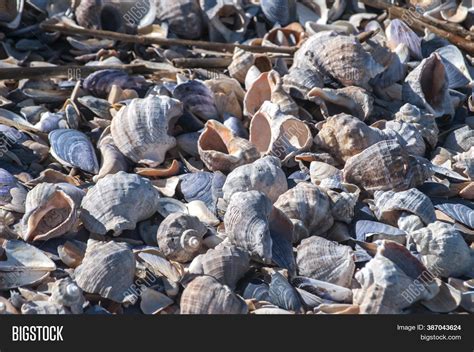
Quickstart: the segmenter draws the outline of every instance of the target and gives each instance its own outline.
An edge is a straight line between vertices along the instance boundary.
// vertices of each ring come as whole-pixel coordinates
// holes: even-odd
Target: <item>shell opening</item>
[[[269,149],[270,144],[272,135],[271,132],[271,127],[269,122],[263,113],[257,113],[252,119],[250,127],[250,140],[256,147],[258,151],[262,153],[266,153]]]
[[[185,230],[181,236],[180,240],[182,248],[186,251],[190,252],[194,252],[198,249],[200,248],[202,241],[201,237],[199,236],[198,232],[192,229],[187,229],[189,230]]]
[[[443,64],[439,57],[435,56],[435,59],[428,62],[421,75],[420,82],[422,90],[427,102],[433,107],[437,110],[442,108],[443,100],[444,96],[442,91],[443,91],[446,80],[445,73],[445,69]]]
[[[210,125],[209,122],[207,127],[199,140],[201,150],[211,150],[221,152],[229,155],[229,151],[227,147],[225,139],[229,139],[230,136],[226,136],[231,132],[225,133],[228,132],[224,130],[219,133],[216,126]]]

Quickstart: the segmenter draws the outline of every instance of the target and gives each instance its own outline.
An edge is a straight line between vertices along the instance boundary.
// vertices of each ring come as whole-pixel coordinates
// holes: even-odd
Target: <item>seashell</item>
[[[225,117],[224,115],[224,126],[225,126],[235,135],[239,137],[244,139],[248,139],[249,137],[247,129],[244,126],[242,122],[243,121],[238,118],[230,115],[226,115]],[[178,144],[179,146],[179,142],[178,140]]]
[[[216,205],[216,199],[214,199],[213,185],[213,181],[215,174],[208,172],[197,172],[181,175],[180,178],[179,191],[183,196],[186,202],[190,202],[194,200],[200,200],[204,202],[209,209],[214,209]]]
[[[347,111],[354,116],[363,121],[367,119],[372,112],[373,99],[364,89],[354,86],[350,86],[339,89],[331,89],[315,87],[308,92],[307,97],[311,100],[319,104],[323,114],[330,116],[337,114],[343,111]]]
[[[469,227],[470,228],[474,228],[474,210],[465,205],[461,204],[442,203],[440,204],[436,204],[435,208],[457,221]]]
[[[81,265],[76,268],[74,272],[74,277],[77,284],[84,292],[98,294],[102,297],[118,302],[123,302],[126,296],[126,292],[133,283],[136,265],[134,255],[125,243],[117,243],[113,241],[107,242],[103,242],[89,239],[87,243],[87,249]]]
[[[194,0],[162,0],[156,3],[157,7],[157,11],[156,18],[163,22],[168,22],[169,30],[172,32],[183,38],[190,39],[196,39],[200,37],[202,32],[203,27],[201,10],[198,1]]]
[[[137,222],[147,219],[154,214],[157,208],[159,196],[158,191],[156,191],[150,181],[137,175],[124,173],[122,171],[115,174],[106,176],[98,181],[93,187],[89,189],[82,201],[82,210],[80,216],[83,223],[87,230],[96,234],[105,235],[108,231],[112,231],[113,236],[118,236],[125,230],[131,230],[135,228]]]
[[[283,275],[278,272],[274,272],[271,277],[271,282],[269,286],[269,296],[270,302],[276,305],[281,308],[286,310],[298,312],[302,312],[302,304],[299,296],[297,292],[291,285]]]
[[[58,251],[58,255],[62,262],[71,268],[75,268],[81,264],[85,254],[86,249],[86,245],[82,242],[76,241],[67,241],[62,245],[58,246],[57,251]]]
[[[344,304],[321,304],[316,308],[317,312],[317,314],[360,314],[360,310],[358,305]]]
[[[435,221],[426,227],[410,233],[410,237],[416,245],[417,250],[421,256],[421,262],[436,276],[443,277],[458,277],[469,271],[471,264],[470,251],[461,234],[451,225],[439,221]]]
[[[369,192],[373,192],[377,190],[385,191],[390,190],[397,192],[409,189],[422,184],[432,173],[427,164],[422,160],[411,157],[405,152],[397,141],[393,140],[381,141],[369,147],[360,153],[349,158],[346,162],[343,173],[345,182],[352,183]]]
[[[422,109],[426,109],[430,113],[437,117],[445,115],[454,115],[454,109],[448,90],[448,82],[445,67],[440,57],[437,53],[433,53],[427,58],[422,60],[420,64],[412,71],[408,75],[405,79],[402,89],[402,97],[403,101],[414,105]],[[436,82],[432,79],[436,76]]]
[[[331,189],[327,189],[327,195],[329,196],[331,205],[331,214],[335,221],[341,221],[350,224],[354,216],[354,209],[359,197],[360,190],[355,186],[351,185],[353,189],[351,188],[348,192],[344,191],[339,192]],[[325,187],[323,183],[321,183],[320,187]],[[349,188],[350,184],[345,188]]]
[[[213,92],[215,104],[221,120],[224,119],[225,115],[229,114],[242,120],[242,104],[245,94],[245,92],[236,79],[214,79],[205,81],[204,84]]]
[[[320,184],[322,180],[331,179],[342,179],[342,172],[334,166],[324,162],[316,161],[312,161],[310,165],[310,172],[311,182],[314,184]]]
[[[261,72],[270,71],[272,68],[272,64],[269,58],[262,54],[256,54],[239,48],[235,48],[234,51],[232,61],[228,68],[230,76],[236,79],[241,83],[245,83],[247,74],[251,67],[255,67],[259,73]],[[261,44],[256,41],[251,41],[248,45],[252,45],[257,46]]]
[[[422,59],[423,57],[421,50],[421,39],[404,21],[397,19],[393,19],[387,27],[385,32],[387,39],[387,46],[393,51],[397,48],[399,44],[403,44],[407,46],[410,52],[411,56],[415,59]]]
[[[249,269],[250,256],[246,252],[235,246],[222,246],[220,245],[214,249],[210,249],[204,254],[197,256],[190,265],[189,272],[193,274],[208,275],[213,277],[222,284],[234,289],[237,283],[245,274]]]
[[[250,140],[256,147],[259,152],[264,155],[272,155],[279,158],[283,163],[287,163],[297,154],[305,150],[309,149],[312,143],[312,136],[309,127],[302,121],[290,115],[283,115],[279,110],[277,114],[268,113],[268,110],[273,110],[277,108],[273,103],[265,102],[261,109],[253,117],[250,126]]]
[[[312,309],[319,306],[320,305],[324,302],[324,300],[317,296],[302,289],[298,288],[295,289],[298,293],[301,299],[303,305],[305,309]]]
[[[17,28],[20,24],[21,19],[24,5],[24,0],[16,0],[14,1],[5,1],[0,8],[1,12],[0,17],[0,26],[9,28],[13,29]]]
[[[216,226],[220,224],[220,220],[211,212],[204,202],[198,200],[194,200],[187,204],[187,209],[190,215],[198,217],[205,225],[212,226]]]
[[[338,35],[333,32],[321,32],[310,37],[295,54],[292,68],[295,67],[304,68],[321,72],[326,79],[329,78],[334,80],[345,86],[358,86],[370,91],[369,80],[373,78],[384,70],[363,48],[361,44],[352,36]]]
[[[51,155],[62,164],[69,167],[76,167],[86,172],[94,174],[98,173],[99,169],[99,165],[97,159],[94,148],[86,135],[80,131],[68,129],[58,129],[49,133],[48,137],[51,147]]]
[[[318,87],[321,88],[324,86],[322,75],[317,71],[306,68],[292,67],[287,74],[283,76],[283,89],[289,93],[291,97],[301,99],[306,99],[307,95],[311,89]]]
[[[271,202],[275,202],[281,194],[283,194],[288,188],[285,174],[283,173],[279,159],[272,156],[266,156],[250,164],[237,167],[228,175],[222,188],[223,194],[223,198],[228,201],[235,192],[257,190],[263,193],[269,198]]]
[[[172,282],[179,282],[183,278],[184,272],[184,268],[178,262],[169,261],[160,255],[153,253],[141,252],[136,256],[143,262],[147,269],[151,271],[155,276],[163,277],[164,276]]]
[[[462,152],[468,152],[474,143],[474,129],[472,129],[468,126],[464,126],[453,131],[447,136],[444,144],[444,148],[457,153]]]
[[[65,307],[53,302],[45,301],[30,301],[22,305],[21,310],[21,314],[39,314],[43,315],[48,314],[50,315],[55,314],[55,315],[60,314],[69,314],[69,311]]]
[[[400,109],[395,115],[395,121],[403,121],[412,124],[422,135],[425,141],[431,148],[435,147],[438,141],[438,135],[439,131],[433,115],[421,112],[419,108],[413,105],[409,104],[404,104]]]
[[[456,46],[452,45],[448,45],[437,49],[435,52],[439,54],[445,67],[447,77],[449,84],[449,88],[453,89],[466,87],[472,80],[470,72],[467,66],[462,53]]]
[[[208,21],[210,41],[219,42],[223,41],[228,42],[232,42],[241,41],[246,31],[248,20],[244,11],[239,4],[234,4],[232,0],[211,1],[201,0],[201,8],[205,14],[206,20]]]
[[[384,128],[384,132],[388,133],[395,132],[398,139],[404,146],[406,150],[409,154],[414,155],[424,156],[426,151],[426,147],[425,142],[423,138],[423,134],[419,131],[416,125],[408,123],[401,121],[388,121],[383,123]]]
[[[277,23],[281,25],[281,26],[285,26],[291,23],[296,21],[297,17],[296,8],[296,0],[261,0],[260,5],[263,12],[267,20],[273,24]]]
[[[72,185],[65,183],[54,184],[48,183],[41,183],[33,188],[27,195],[26,200],[25,214],[22,219],[22,225],[24,230],[21,237],[26,241],[46,240],[63,235],[74,229],[78,223],[79,217],[79,208],[83,197],[85,193],[81,190]]]
[[[204,130],[200,136],[198,142],[198,148],[201,159],[209,170],[214,171],[218,170],[227,173],[231,171],[238,166],[250,163],[258,159],[260,155],[254,145],[245,139],[235,136],[232,131],[220,123],[214,120],[208,120]]]
[[[153,289],[146,287],[141,293],[141,297],[140,308],[144,314],[157,314],[171,305],[175,302],[173,300],[164,294]]]
[[[145,80],[142,76],[129,76],[125,71],[114,69],[107,69],[94,72],[86,77],[83,83],[83,87],[89,91],[95,96],[106,99],[114,85],[119,87],[123,90],[130,89],[141,91],[147,84]]]
[[[81,26],[85,28],[92,29],[101,29],[101,20],[100,15],[102,4],[102,0],[85,0],[80,2],[75,9],[75,14],[76,22]]]
[[[0,208],[7,210],[21,213],[25,213],[25,204],[27,193],[27,189],[17,181],[15,177],[6,170],[1,168],[0,169]]]
[[[69,278],[66,278],[55,281],[51,290],[51,294],[50,301],[65,307],[70,310],[74,314],[81,314],[83,311],[83,306],[85,302],[85,299],[80,288]]]
[[[124,155],[119,151],[114,142],[112,136],[110,132],[110,127],[107,127],[102,134],[97,144],[98,148],[100,149],[101,155],[101,164],[100,169],[97,175],[93,179],[95,183],[100,179],[110,174],[114,174],[121,171],[127,171],[129,167],[129,164]]]
[[[297,243],[303,239],[313,235],[323,235],[333,224],[333,219],[330,213],[330,201],[327,195],[318,187],[306,182],[300,182],[295,187],[290,189],[281,195],[275,203],[274,206],[279,209],[290,218],[294,226],[293,243]]]
[[[294,256],[292,244],[293,238],[293,225],[290,219],[282,212],[278,208],[273,207],[269,218],[270,234],[272,242],[272,260],[278,267],[286,269],[288,271],[288,275],[293,276],[296,274],[296,264]]]
[[[129,105],[122,107],[112,121],[111,128],[111,133],[116,146],[120,152],[133,161],[137,163],[143,163],[153,167],[160,165],[164,160],[166,152],[175,146],[176,142],[175,138],[170,136],[175,123],[182,114],[183,110],[182,105],[179,101],[165,96],[150,96],[144,99],[133,99]]]
[[[285,27],[281,28],[276,27],[272,29],[264,36],[262,41],[262,45],[267,46],[277,46],[298,47],[306,40],[308,36],[303,27],[298,23],[294,22]]]
[[[101,118],[111,120],[112,118],[111,113],[110,115],[110,110],[112,106],[107,100],[91,96],[78,97],[79,103],[84,106],[97,116]]]
[[[243,299],[232,292],[227,286],[220,284],[217,280],[210,276],[199,276],[190,282],[185,288],[181,297],[180,306],[180,314],[246,314],[248,311],[247,305]]]
[[[422,301],[421,303],[432,312],[441,313],[448,313],[457,309],[461,303],[462,299],[462,294],[460,291],[448,284],[443,282],[439,279],[434,279],[439,287],[439,291],[437,295],[431,299],[427,301]]]
[[[242,295],[244,299],[255,299],[259,301],[269,301],[269,285],[262,280],[258,279],[252,279],[246,282],[242,288]]]
[[[302,240],[300,245],[297,248],[296,262],[298,267],[298,273],[300,275],[346,287],[350,287],[355,268],[355,264],[352,256],[353,252],[351,248],[347,246],[340,245],[336,243],[317,236],[312,236]]]
[[[269,307],[264,307],[256,309],[251,312],[251,314],[262,315],[274,315],[272,314],[279,315],[290,315],[295,313],[276,307],[271,306]]]
[[[200,222],[198,218],[187,214],[179,213],[172,213],[166,217],[160,225],[157,232],[157,242],[160,249],[167,259],[183,263],[189,262],[196,256],[202,252],[203,247],[202,240],[207,231],[206,226]]]
[[[376,143],[385,139],[383,133],[377,129],[368,126],[358,119],[350,115],[344,114],[339,114],[330,117],[324,121],[319,125],[320,129],[319,133],[315,136],[314,140],[315,144],[323,150],[328,151],[334,158],[340,162],[345,162],[351,157],[360,153]]]
[[[41,115],[40,121],[34,125],[35,128],[42,132],[48,133],[56,129],[67,128],[67,123],[65,119],[65,115],[62,113],[54,113],[46,112]]]
[[[200,134],[201,133],[196,132],[193,132],[189,133],[185,133],[178,136],[176,138],[177,145],[179,149],[192,156],[195,157],[199,156],[199,154],[197,144]]]
[[[443,19],[449,22],[454,23],[461,23],[465,21],[467,17],[470,12],[470,8],[462,5],[464,4],[459,4],[459,6],[455,7],[454,11],[453,8],[447,9],[440,11],[440,14]]]
[[[387,192],[377,191],[374,194],[374,205],[372,209],[379,220],[397,227],[397,223],[400,217],[402,212],[407,212],[415,215],[420,218],[424,225],[428,225],[436,220],[436,217],[433,205],[428,197],[414,187],[408,190],[400,192],[386,191]],[[398,227],[403,230],[403,227],[399,226]]]
[[[177,85],[173,92],[173,98],[174,98],[182,102],[185,110],[188,111],[202,120],[206,121],[211,119],[218,120],[219,118],[219,114],[216,107],[213,93],[205,84],[197,80],[191,80]]]
[[[47,257],[44,252],[31,245],[27,244],[22,241],[12,240],[4,240],[2,243],[3,257],[0,263],[0,290],[5,290],[38,283],[44,280],[53,271],[57,269],[54,262]]]
[[[323,299],[337,302],[348,303],[352,302],[352,291],[348,288],[336,285],[326,282],[306,277],[301,276],[297,276],[292,279],[292,284],[297,287],[305,291],[313,294]]]

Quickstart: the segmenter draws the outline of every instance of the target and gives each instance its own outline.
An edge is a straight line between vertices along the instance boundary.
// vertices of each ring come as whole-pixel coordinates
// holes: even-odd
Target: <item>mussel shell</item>
[[[285,26],[292,22],[296,21],[297,16],[296,9],[296,0],[261,0],[260,3],[261,8],[266,18],[273,24],[277,23],[281,25],[281,26]]]
[[[270,302],[284,309],[297,312],[301,311],[302,307],[301,300],[297,292],[283,275],[276,271],[272,276],[270,285],[269,286],[269,296]]]
[[[113,85],[117,85],[122,89],[133,89],[138,91],[142,91],[146,88],[147,84],[145,80],[142,76],[130,76],[124,71],[114,69],[98,70],[90,75],[83,81],[83,87],[99,98],[107,98]]]

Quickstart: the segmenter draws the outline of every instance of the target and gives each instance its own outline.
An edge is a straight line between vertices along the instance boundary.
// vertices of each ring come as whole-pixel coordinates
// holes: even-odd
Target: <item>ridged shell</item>
[[[29,314],[36,315],[34,314],[43,315],[49,315],[70,314],[69,310],[62,306],[56,303],[47,301],[41,301],[30,301],[26,303],[21,306],[21,313],[25,315]]]
[[[219,116],[212,91],[203,83],[197,80],[191,80],[177,85],[173,92],[173,98],[174,98],[182,102],[184,109],[202,120],[206,121],[211,119],[218,120]]]
[[[319,125],[320,130],[314,139],[315,144],[322,149],[330,153],[334,158],[340,162],[346,161],[351,157],[363,151],[374,144],[385,139],[383,133],[379,130],[368,126],[360,120],[348,114],[340,114],[329,117]]]
[[[49,183],[41,183],[33,188],[27,195],[25,213],[21,221],[23,228],[22,237],[25,241],[46,240],[63,235],[75,228],[79,219],[79,210],[82,198],[86,194],[82,190],[66,183],[53,184]]]
[[[407,46],[411,54],[414,59],[421,59],[423,56],[421,50],[421,38],[406,24],[401,20],[397,19],[393,19],[387,27],[385,32],[387,37],[387,45],[393,52],[397,47],[398,45],[403,44]]]
[[[464,126],[455,130],[448,135],[445,141],[444,146],[445,148],[455,152],[465,152],[469,151],[474,144],[474,130],[468,126]]]
[[[4,169],[0,168],[0,207],[4,209],[22,213],[26,212],[25,211],[25,203],[28,190],[18,182],[14,176]]]
[[[221,283],[228,286],[234,290],[237,283],[250,268],[250,257],[246,252],[235,246],[228,246],[220,245],[214,249],[210,249],[204,254],[200,255],[194,259],[189,268],[189,272],[195,274],[208,275],[213,277]]]
[[[238,166],[250,163],[258,159],[260,155],[255,146],[247,140],[234,135],[231,130],[222,124],[214,120],[211,120],[206,123],[205,128],[198,140],[198,148],[201,159],[210,171],[220,171],[228,173]]]
[[[221,284],[215,279],[210,276],[199,276],[189,283],[184,290],[180,302],[180,314],[245,314],[249,311],[244,300],[235,294],[226,286]]]
[[[155,168],[164,161],[166,152],[170,149],[176,146],[176,140],[172,136],[174,124],[183,112],[182,104],[177,100],[164,96],[149,96],[144,99],[133,99],[129,105],[122,107],[112,121],[111,128],[111,133],[115,144],[122,153],[136,163],[143,163]]]
[[[298,312],[302,312],[302,304],[299,295],[295,289],[282,274],[276,272],[272,274],[271,281],[269,287],[269,296],[270,302],[276,305],[281,308],[292,311]]]
[[[281,25],[281,26],[285,26],[292,22],[295,22],[297,18],[296,7],[296,0],[262,0],[260,3],[262,11],[267,19],[273,24],[277,23]]]
[[[425,109],[436,117],[454,114],[454,109],[448,89],[448,81],[444,65],[439,55],[434,53],[427,58],[422,60],[420,64],[412,71],[408,75],[405,79],[402,90],[402,101],[415,105],[420,108]]]
[[[88,76],[83,83],[83,87],[99,98],[107,98],[114,84],[122,89],[132,89],[140,91],[144,89],[146,85],[145,79],[141,76],[131,76],[124,71],[114,69],[98,70]]]
[[[181,37],[188,39],[196,39],[200,37],[202,32],[203,27],[201,10],[197,0],[161,0],[156,2],[157,10],[157,17],[160,21],[168,23],[170,31],[171,31]]]
[[[74,272],[74,277],[77,284],[82,290],[88,293],[94,293],[98,294],[102,297],[107,298],[116,302],[123,302],[125,297],[125,293],[133,283],[135,272],[135,259],[133,253],[126,244],[112,241],[108,242],[103,242],[90,239],[87,244],[87,248],[86,253],[81,265],[76,268]]]
[[[312,88],[318,87],[322,88],[324,84],[323,83],[323,79],[318,71],[313,70],[306,68],[292,67],[289,71],[283,78],[283,88],[294,98],[302,99],[306,99],[307,95]]]
[[[94,174],[98,173],[99,169],[99,166],[96,154],[93,146],[87,136],[83,133],[79,131],[70,129],[58,129],[49,133],[48,137],[51,147],[51,153],[53,157],[66,166],[79,168],[84,171]]]
[[[202,239],[207,231],[206,227],[197,217],[181,213],[174,213],[167,216],[160,225],[157,232],[157,242],[160,249],[164,256],[168,259],[183,263],[189,262],[195,257],[203,251],[203,246]]]
[[[294,232],[293,243],[297,243],[303,239],[313,235],[323,235],[333,224],[333,219],[330,208],[330,201],[325,192],[316,186],[306,182],[300,182],[293,188],[282,194],[275,203],[274,206],[279,209],[290,218],[294,226]]]
[[[51,295],[50,300],[53,302],[66,307],[71,310],[72,314],[81,314],[83,311],[83,307],[85,300],[82,291],[70,277],[66,278],[55,281],[53,286],[51,289]]]
[[[305,68],[321,72],[327,78],[333,79],[345,86],[358,86],[370,91],[369,80],[373,78],[384,70],[363,48],[356,38],[351,36],[337,35],[333,32],[321,32],[310,37],[295,54],[293,67]]]
[[[122,171],[112,175],[108,175],[101,179],[91,188],[88,191],[82,202],[81,219],[88,230],[96,234],[105,235],[108,231],[112,231],[114,236],[120,235],[122,231],[134,229],[137,222],[147,219],[154,214],[157,209],[159,194],[148,180],[137,175],[124,173]]]
[[[448,45],[435,50],[441,57],[446,70],[446,74],[448,77],[449,84],[449,88],[453,89],[466,87],[472,79],[469,69],[465,62],[464,57],[461,51],[454,45]]]
[[[317,236],[312,236],[302,240],[300,245],[297,248],[297,254],[296,259],[299,275],[300,275],[346,287],[351,287],[352,278],[355,268],[352,249],[348,246],[340,245],[336,243]]]
[[[432,148],[436,146],[438,139],[438,134],[439,132],[434,116],[425,112],[422,113],[419,108],[413,105],[407,103],[403,105],[400,109],[395,115],[395,121],[401,121],[409,123],[413,125],[419,133],[421,133],[424,139],[428,145]]]
[[[408,123],[401,121],[388,121],[384,123],[384,132],[395,132],[401,143],[403,143],[406,150],[409,154],[414,155],[424,156],[426,151],[426,147],[422,132],[418,128],[415,124]]]
[[[214,182],[221,177],[218,177],[219,173],[201,172],[183,174],[180,178],[179,190],[180,192],[188,203],[194,200],[199,200],[204,202],[210,210],[214,210],[217,202],[216,193],[217,190],[214,186]],[[221,173],[221,174],[225,178]]]
[[[415,243],[418,251],[421,255],[421,260],[426,267],[435,275],[445,278],[450,277],[458,277],[469,271],[472,266],[470,253],[470,249],[459,232],[451,225],[438,221],[436,221],[423,228],[409,234]]]
[[[250,164],[241,166],[236,168],[228,175],[223,187],[223,198],[228,201],[229,201],[232,195],[237,192],[256,190],[262,192],[269,198],[271,202],[275,202],[279,196],[285,192],[288,188],[286,177],[281,168],[280,160],[271,156],[266,156]]]
[[[346,163],[344,169],[344,181],[354,184],[370,192],[378,190],[386,190],[401,191],[421,185],[432,173],[424,162],[409,156],[403,149],[397,141],[392,140],[381,141],[371,146],[360,153],[349,158]]]

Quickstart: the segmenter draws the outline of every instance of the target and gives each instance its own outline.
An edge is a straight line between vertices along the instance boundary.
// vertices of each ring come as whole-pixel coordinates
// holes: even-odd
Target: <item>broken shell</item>
[[[85,292],[98,294],[102,297],[107,298],[116,302],[123,302],[126,296],[126,292],[133,283],[136,263],[133,253],[126,244],[112,241],[108,242],[103,242],[90,239],[87,243],[87,249],[81,265],[76,268],[74,272],[74,277],[79,287]]]
[[[81,264],[85,254],[86,249],[86,245],[82,242],[76,241],[68,241],[63,244],[57,247],[59,257],[64,264],[71,268],[75,268]]]
[[[148,287],[147,287],[141,292],[141,296],[140,308],[144,314],[158,314],[164,309],[173,304],[175,304],[173,300],[164,294]]]
[[[290,23],[295,21],[297,17],[296,8],[296,0],[261,0],[261,8],[266,18],[273,24],[277,23],[282,26],[286,26]]]
[[[307,95],[311,89],[318,87],[323,88],[323,79],[320,73],[317,71],[306,68],[292,67],[289,71],[283,78],[283,88],[294,98],[302,99],[306,99]]]
[[[293,188],[282,194],[275,203],[275,207],[279,209],[288,216],[293,223],[294,229],[293,243],[297,243],[303,239],[313,235],[323,235],[333,224],[333,219],[330,210],[330,201],[326,194],[318,187],[306,182],[300,182]]]
[[[239,48],[235,48],[234,51],[232,61],[228,68],[230,76],[236,79],[241,83],[245,83],[247,74],[251,67],[255,65],[255,67],[259,72],[263,72],[271,70],[272,66],[270,59],[266,56],[261,54],[256,54]],[[250,42],[249,45],[257,45],[257,42]]]
[[[200,37],[202,32],[203,26],[201,10],[197,0],[163,0],[156,2],[157,10],[157,14],[156,16],[160,21],[168,23],[170,31],[181,37],[188,39],[195,39]]]
[[[417,250],[420,254],[422,263],[428,268],[432,274],[443,278],[460,276],[469,271],[471,267],[471,262],[470,249],[459,232],[451,225],[439,221],[435,221],[426,227],[410,233],[409,235],[413,240],[416,245]]]
[[[426,301],[422,301],[421,303],[432,312],[441,313],[448,313],[457,309],[461,303],[462,299],[462,292],[458,290],[452,286],[444,282],[439,279],[435,279],[437,284],[439,287],[439,291],[437,295],[431,299]]]
[[[95,174],[100,170],[94,148],[86,135],[79,131],[70,129],[58,129],[49,133],[48,138],[51,145],[51,149],[50,151],[53,157],[63,164],[69,167],[76,167],[86,172]]]
[[[85,299],[82,293],[82,291],[72,279],[68,278],[56,280],[51,290],[51,294],[50,301],[55,303],[66,307],[74,314],[81,314],[83,311],[83,306],[85,302]]]
[[[204,84],[213,92],[215,104],[220,117],[222,120],[227,114],[242,119],[242,104],[245,94],[245,92],[237,80],[233,79],[214,79],[205,81]]]
[[[0,169],[0,207],[7,210],[23,213],[25,212],[25,204],[27,193],[27,189],[17,181],[15,177],[6,170],[1,168]]]
[[[300,275],[346,287],[351,287],[352,278],[355,268],[355,264],[353,258],[353,252],[350,247],[342,245],[336,243],[317,236],[312,236],[302,240],[300,245],[297,248],[296,262],[298,267],[298,273]]]
[[[166,217],[160,225],[157,232],[157,239],[158,245],[162,253],[169,259],[184,263],[191,261],[194,257],[201,253],[203,248],[202,240],[207,231],[206,226],[200,222],[198,218],[187,214],[177,213],[173,213]]]
[[[41,183],[33,188],[27,195],[25,213],[22,219],[22,223],[24,230],[21,237],[26,241],[46,240],[63,235],[74,229],[78,223],[79,217],[79,208],[85,192],[72,185],[65,183],[54,184],[46,183]]]
[[[381,141],[369,147],[360,153],[349,158],[346,162],[344,169],[344,181],[354,184],[369,192],[373,192],[377,190],[384,190],[401,191],[421,185],[428,177],[432,175],[432,172],[425,161],[409,156],[398,142],[394,140]]]
[[[112,231],[114,236],[118,236],[125,230],[135,228],[137,222],[144,220],[148,218],[156,212],[159,196],[158,192],[148,180],[137,175],[124,173],[122,171],[115,174],[106,176],[98,181],[87,193],[82,202],[81,219],[88,230],[101,235],[105,235],[108,231]]]
[[[408,75],[405,79],[402,90],[402,101],[415,105],[420,108],[425,109],[436,117],[454,114],[454,109],[448,89],[448,82],[445,68],[440,56],[434,52],[427,58],[422,60],[420,64],[411,72]]]
[[[266,156],[250,164],[240,166],[235,169],[227,176],[223,188],[223,198],[228,202],[234,193],[241,191],[257,190],[263,193],[269,198],[271,202],[275,202],[279,196],[285,192],[288,188],[286,177],[281,168],[281,164],[279,159],[272,156]]]
[[[301,276],[299,276],[292,279],[292,284],[299,288],[318,296],[322,298],[322,299],[345,303],[352,303],[352,291],[348,288],[337,285],[331,283],[310,278]]]
[[[210,276],[199,276],[190,282],[185,288],[181,297],[180,306],[180,314],[246,314],[248,311],[247,305],[243,299],[232,292],[227,286],[220,284],[217,280]]]
[[[213,119],[218,121],[219,117],[219,114],[216,107],[213,93],[205,84],[197,80],[191,80],[177,85],[173,92],[173,98],[174,98],[182,102],[185,110],[190,112],[197,117],[205,121]]]
[[[387,39],[387,45],[393,52],[399,44],[403,44],[407,46],[411,54],[414,59],[419,59],[423,58],[421,50],[421,38],[407,25],[401,20],[397,19],[393,19],[387,27],[385,32]]]
[[[132,160],[137,163],[143,163],[153,167],[160,165],[164,161],[166,152],[175,146],[176,142],[175,138],[170,136],[176,120],[181,116],[183,111],[182,104],[177,100],[164,96],[149,96],[144,99],[133,99],[129,105],[122,107],[112,121],[111,128],[111,133],[116,146],[123,154]]]
[[[222,42],[220,41],[231,42],[241,41],[245,34],[247,28],[248,20],[241,5],[233,3],[233,0],[217,1],[219,2],[212,1],[200,0],[201,7],[208,22],[209,32],[209,41]]]
[[[208,275],[213,277],[222,284],[234,289],[237,283],[249,269],[250,256],[246,252],[235,246],[228,246],[220,245],[214,249],[210,249],[204,254],[197,256],[190,265],[189,272],[193,274]]]
[[[302,304],[299,295],[284,276],[278,272],[274,272],[271,277],[271,281],[269,287],[269,296],[270,302],[286,310],[298,312],[302,312]]]
[[[94,176],[93,181],[96,182],[100,179],[110,174],[114,174],[121,171],[127,171],[129,167],[129,163],[123,154],[119,150],[114,143],[113,138],[110,132],[110,127],[107,127],[102,134],[97,144],[101,154],[101,165],[98,174]]]
[[[210,171],[214,171],[218,170],[227,173],[231,171],[238,166],[250,163],[258,159],[260,155],[254,145],[245,139],[235,136],[230,130],[222,124],[214,120],[208,120],[204,130],[200,136],[198,142],[198,148],[201,159]]]

